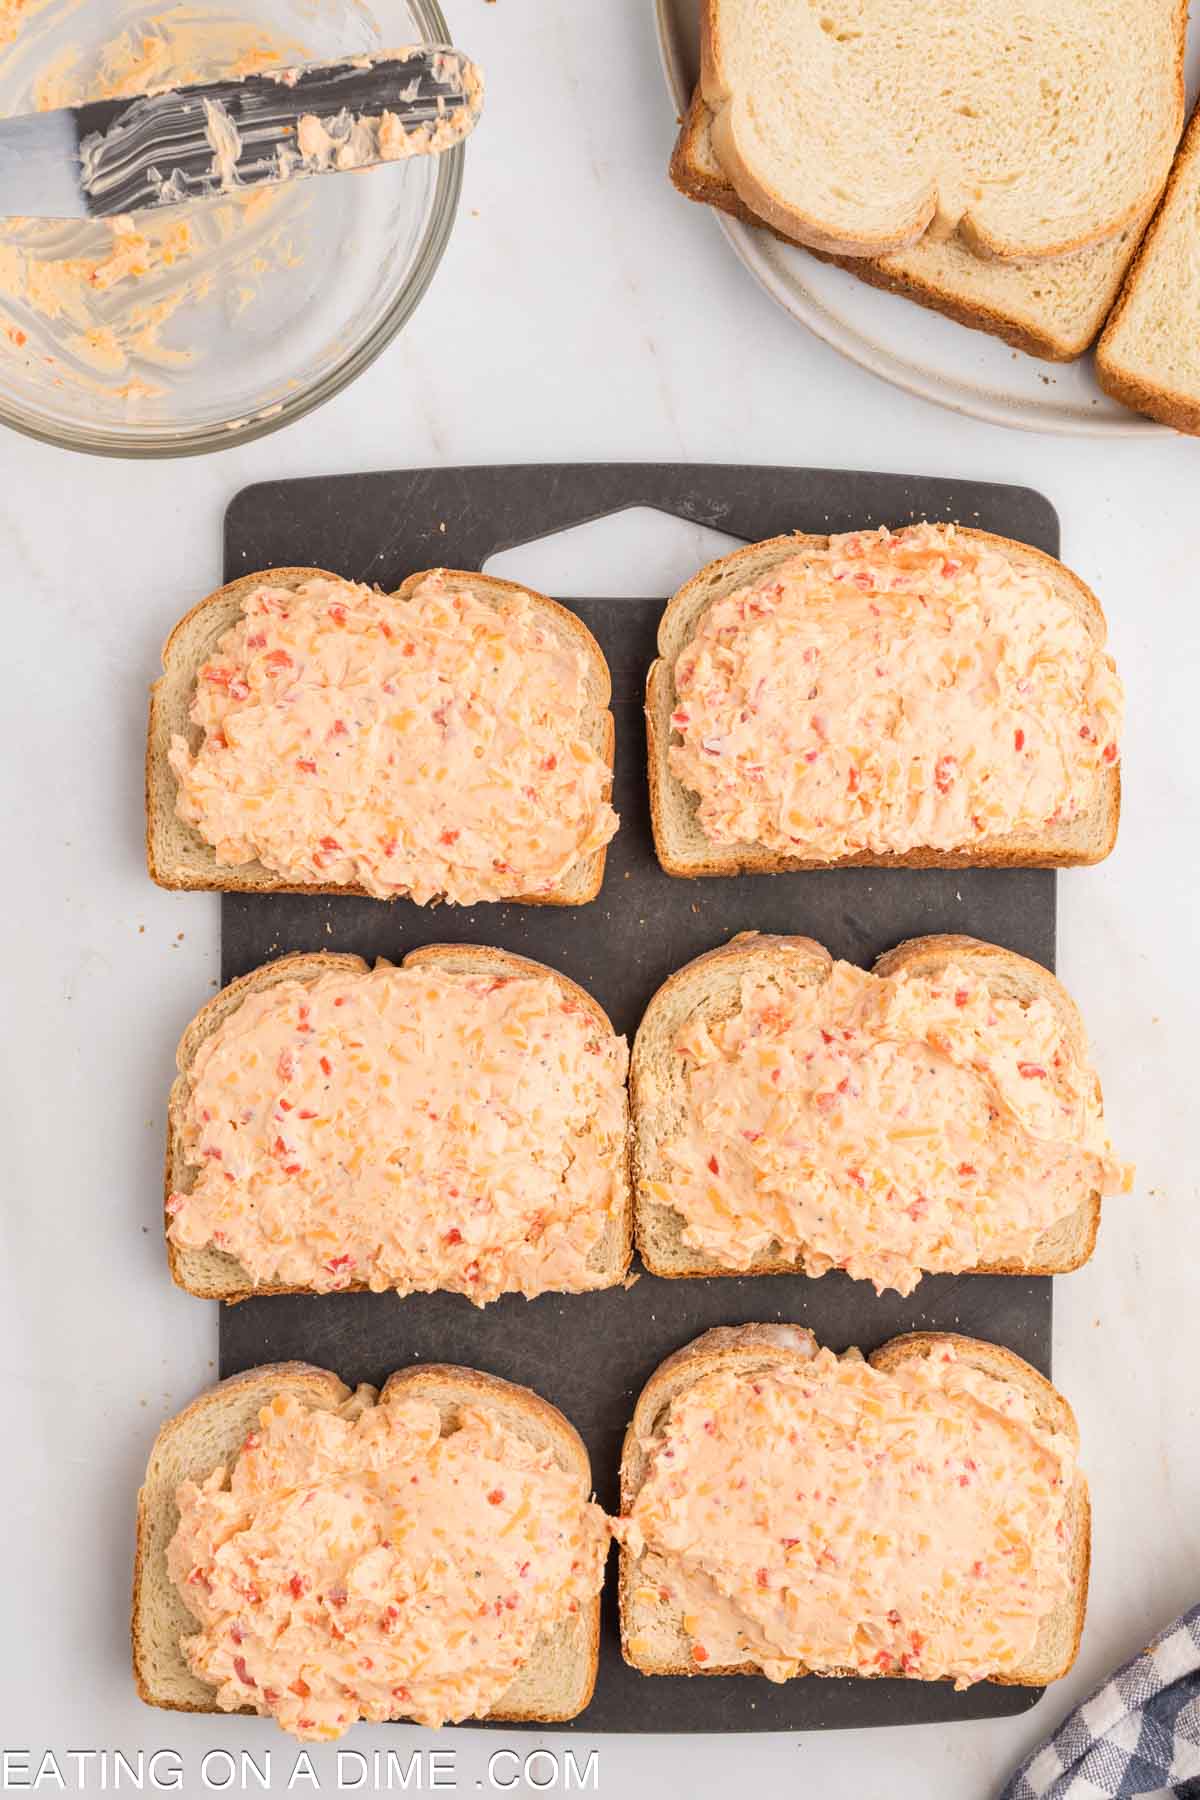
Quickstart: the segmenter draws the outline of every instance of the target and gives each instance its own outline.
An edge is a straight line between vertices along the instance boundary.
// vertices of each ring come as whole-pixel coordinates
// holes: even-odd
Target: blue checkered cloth
[[[1098,1688],[1021,1767],[1003,1791],[1001,1800],[1132,1800],[1136,1796],[1175,1796],[1177,1800],[1200,1800],[1200,1604],[1175,1621],[1166,1631]]]

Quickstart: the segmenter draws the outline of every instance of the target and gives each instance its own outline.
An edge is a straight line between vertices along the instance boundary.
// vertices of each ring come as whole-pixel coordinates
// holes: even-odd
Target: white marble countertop
[[[985,1797],[1070,1703],[1184,1605],[1200,1598],[1200,1339],[1194,1077],[1200,934],[1196,904],[1200,643],[1196,620],[1200,444],[1179,439],[1111,443],[1023,436],[937,411],[857,371],[789,322],[748,280],[709,219],[671,193],[664,172],[674,126],[658,68],[649,0],[451,0],[453,30],[489,71],[489,114],[469,158],[463,209],[446,261],[407,334],[347,393],[299,426],[244,450],[179,464],[107,464],[0,437],[0,555],[10,636],[3,741],[7,1049],[1,1093],[9,1168],[3,1212],[6,1295],[0,1318],[7,1470],[1,1503],[6,1561],[0,1743],[13,1750],[179,1749],[196,1794],[203,1750],[271,1750],[281,1792],[291,1749],[268,1722],[159,1714],[140,1705],[130,1683],[126,1629],[134,1496],[154,1430],[214,1375],[216,1312],[170,1287],[163,1266],[158,1207],[164,1103],[177,1033],[216,982],[217,901],[153,889],[142,864],[142,752],[146,686],[169,625],[220,578],[220,518],[229,495],[251,479],[456,461],[696,459],[865,467],[1027,482],[1047,492],[1062,513],[1064,555],[1101,594],[1130,698],[1122,839],[1108,863],[1060,878],[1060,968],[1089,1021],[1117,1144],[1140,1165],[1135,1197],[1108,1205],[1096,1259],[1056,1289],[1055,1375],[1077,1408],[1096,1513],[1091,1607],[1076,1671],[1028,1716],[982,1724],[796,1737],[577,1740],[599,1750],[602,1794],[798,1792],[835,1800]],[[349,1747],[454,1750],[461,1790],[485,1784],[496,1735],[395,1729],[353,1734]],[[646,593],[688,557],[635,526],[616,558]],[[316,1763],[333,1791],[332,1751]]]

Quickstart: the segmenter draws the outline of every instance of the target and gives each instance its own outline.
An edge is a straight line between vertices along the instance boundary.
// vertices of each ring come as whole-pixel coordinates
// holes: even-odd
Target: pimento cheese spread
[[[1067,1504],[1075,1479],[1074,1445],[1039,1422],[1021,1390],[967,1365],[947,1346],[928,1358],[906,1362],[890,1374],[821,1349],[807,1367],[751,1375],[717,1370],[674,1399],[662,1427],[644,1444],[650,1469],[619,1534],[634,1556],[645,1550],[638,1571],[638,1599],[680,1613],[696,1669],[754,1663],[777,1682],[803,1669],[953,1679],[957,1688],[1026,1666],[1042,1621],[1070,1595],[1072,1579]]]
[[[84,390],[110,413],[113,399],[131,407],[168,397],[175,378],[203,360],[200,351],[163,341],[166,328],[196,314],[221,286],[228,302],[223,324],[257,297],[268,274],[298,266],[296,235],[309,206],[303,194],[260,188],[219,201],[99,220],[6,219],[0,222],[0,351],[9,384],[44,400],[47,388]],[[39,57],[39,40],[24,22],[47,12],[46,0],[5,0],[0,5],[0,88],[6,113],[42,112],[102,99],[128,97],[223,77],[235,79],[307,54],[304,46],[251,23],[219,15],[204,18],[182,4],[141,15],[96,48],[71,44],[29,76]],[[43,35],[54,37],[58,21],[51,11]]]
[[[420,904],[440,896],[460,905],[546,893],[579,861],[604,847],[618,823],[606,797],[612,771],[585,736],[589,703],[584,653],[550,633],[530,596],[519,595],[498,610],[436,570],[403,600],[342,580],[312,579],[295,591],[264,586],[246,596],[243,615],[200,670],[190,719],[204,734],[195,752],[181,735],[172,740],[169,762],[178,780],[176,811],[212,845],[222,866],[253,861],[297,883],[360,884],[380,899],[407,893]]]
[[[1091,1196],[1128,1191],[1133,1171],[1115,1160],[1104,1126],[1099,1083],[1050,1001],[1041,994],[1026,1003],[997,990],[977,971],[952,965],[936,975],[904,971],[882,978],[836,961],[827,980],[805,986],[783,972],[744,976],[737,1010],[721,1020],[689,1019],[674,1038],[674,1055],[684,1063],[686,1126],[662,1147],[667,1174],[645,1184],[650,1195],[683,1215],[685,1241],[740,1270],[768,1251],[816,1277],[838,1267],[883,1289],[911,1292],[924,1272],[969,1270],[977,1265],[1025,1259],[1039,1235]]]
[[[698,797],[697,822],[715,844],[756,843],[788,856],[829,860],[853,854],[957,849],[987,838],[1068,822],[1093,804],[1103,772],[1117,760],[1124,695],[1113,664],[1078,616],[1036,567],[1017,569],[1003,555],[947,526],[919,525],[891,534],[886,529],[832,537],[827,548],[805,548],[759,581],[712,604],[676,663],[670,770]]]
[[[370,972],[330,973],[308,983],[291,979],[252,993],[200,1044],[179,1129],[193,1182],[168,1200],[170,1241],[189,1248],[212,1246],[235,1257],[255,1283],[278,1282],[324,1292],[362,1283],[377,1291],[457,1290],[481,1305],[503,1293],[596,1288],[612,1278],[591,1265],[591,1254],[626,1201],[626,1044],[550,977],[464,974],[431,967],[395,968],[382,963]]]
[[[461,1407],[458,1428],[443,1436],[437,1405],[398,1398],[375,1406],[356,1397],[334,1412],[307,1407],[290,1395],[266,1405],[230,1468],[218,1466],[203,1483],[184,1482],[177,1491],[180,1522],[168,1550],[168,1572],[200,1629],[181,1644],[192,1673],[213,1686],[222,1711],[251,1707],[304,1740],[335,1739],[357,1721],[408,1718],[430,1727],[488,1713],[530,1657],[540,1633],[569,1618],[600,1591],[609,1536],[606,1517],[554,1458],[480,1408]]]

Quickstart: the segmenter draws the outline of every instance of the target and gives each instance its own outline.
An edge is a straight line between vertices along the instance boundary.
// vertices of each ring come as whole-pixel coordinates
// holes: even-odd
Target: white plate
[[[1090,355],[1064,365],[1044,362],[1015,351],[999,340],[956,324],[901,297],[871,289],[847,272],[822,263],[760,229],[746,226],[713,209],[716,220],[738,257],[765,290],[795,318],[845,356],[902,389],[956,411],[1001,425],[1044,432],[1092,436],[1151,437],[1167,429],[1131,412],[1103,394],[1095,380]],[[663,65],[670,92],[681,115],[686,109],[698,75],[698,0],[656,0]]]

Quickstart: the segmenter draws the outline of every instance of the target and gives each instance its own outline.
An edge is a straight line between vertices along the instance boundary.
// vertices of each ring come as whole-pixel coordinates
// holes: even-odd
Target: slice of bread
[[[1141,236],[1144,217],[1102,244],[1058,258],[1025,263],[980,258],[957,236],[938,241],[927,235],[910,247],[874,259],[836,256],[803,246],[749,211],[723,172],[711,143],[711,113],[697,88],[680,130],[670,166],[671,181],[685,197],[715,207],[744,223],[766,229],[781,240],[848,271],[868,285],[900,295],[969,327],[998,337],[1015,348],[1042,360],[1069,361],[1084,353],[1102,329]]]
[[[202,740],[202,731],[189,722],[198,671],[213,654],[221,637],[241,620],[245,598],[264,584],[294,590],[313,579],[339,580],[327,570],[309,567],[286,567],[245,575],[208,595],[178,622],[163,647],[163,676],[151,686],[146,767],[146,850],[149,875],[159,886],[180,890],[368,894],[361,884],[296,883],[255,862],[232,867],[217,863],[213,847],[175,812],[176,780],[168,759],[172,737],[182,736],[194,751]],[[482,602],[502,613],[521,595],[532,598],[548,631],[585,655],[589,704],[585,738],[612,770],[615,740],[609,667],[596,639],[576,615],[553,600],[508,581],[474,572],[440,570]],[[553,891],[518,897],[512,904],[578,905],[594,900],[602,885],[606,852],[603,848],[574,865]],[[431,570],[411,575],[395,592],[396,599],[407,600]],[[612,795],[610,779],[604,797]]]
[[[796,1272],[796,1261],[770,1246],[745,1269],[731,1269],[685,1241],[683,1215],[647,1193],[646,1184],[669,1176],[663,1146],[683,1133],[687,1116],[686,1066],[672,1047],[682,1026],[698,1018],[713,1024],[739,1011],[742,979],[748,975],[785,974],[803,987],[827,981],[834,962],[827,950],[811,939],[744,933],[682,967],[652,997],[634,1041],[630,1073],[636,1237],[640,1256],[651,1273],[669,1278]],[[908,940],[879,959],[873,972],[882,977],[901,972],[936,974],[952,963],[984,975],[997,990],[1025,1003],[1038,996],[1049,1001],[1082,1061],[1088,1057],[1086,1034],[1076,1005],[1061,983],[1039,964],[996,946],[953,933]],[[1094,1251],[1101,1215],[1101,1196],[1095,1193],[1041,1235],[1025,1260],[975,1265],[963,1274],[1046,1275],[1066,1273],[1083,1265]]]
[[[360,957],[345,952],[291,953],[232,982],[203,1007],[185,1030],[177,1051],[178,1074],[169,1096],[164,1189],[164,1203],[175,1193],[191,1191],[195,1173],[185,1159],[182,1125],[191,1086],[190,1070],[201,1044],[252,994],[289,980],[312,982],[329,973],[367,973],[369,965]],[[402,959],[401,967],[435,967],[445,972],[468,975],[482,972],[552,978],[574,1003],[581,1006],[607,1035],[613,1031],[607,1015],[586,991],[560,973],[529,959],[492,947],[432,944],[412,951]],[[312,1291],[276,1282],[255,1284],[237,1259],[211,1246],[200,1249],[181,1247],[166,1239],[169,1270],[175,1283],[197,1297],[234,1303],[251,1297]],[[588,1262],[601,1278],[599,1286],[615,1286],[625,1278],[632,1254],[632,1192],[626,1178],[624,1206],[592,1251]],[[366,1283],[355,1283],[340,1291],[365,1291]],[[171,1218],[164,1209],[164,1230]]]
[[[627,1515],[646,1477],[650,1460],[642,1445],[662,1422],[672,1401],[705,1375],[721,1367],[749,1375],[805,1365],[819,1348],[811,1332],[797,1325],[749,1325],[712,1329],[662,1362],[642,1391],[625,1438],[621,1467],[621,1512]],[[641,1560],[622,1545],[618,1564],[622,1649],[627,1661],[647,1675],[756,1674],[758,1666],[743,1661],[730,1666],[696,1665],[689,1654],[690,1642],[680,1615],[667,1603],[644,1597],[647,1588],[638,1580]],[[973,1367],[1019,1388],[1034,1402],[1038,1423],[1065,1435],[1078,1447],[1078,1429],[1070,1405],[1048,1380],[1012,1351],[994,1344],[950,1333],[915,1333],[893,1339],[872,1353],[868,1360],[878,1370],[893,1371],[909,1359],[925,1357],[947,1343]],[[1085,1618],[1090,1562],[1090,1508],[1086,1480],[1079,1474],[1070,1500],[1067,1517],[1072,1588],[1070,1599],[1042,1622],[1034,1654],[1026,1668],[988,1678],[1002,1684],[1040,1685],[1066,1675],[1075,1660]],[[850,1669],[799,1673],[862,1674]]]
[[[685,878],[841,866],[950,868],[959,867],[1068,867],[1099,863],[1115,845],[1120,809],[1120,775],[1115,763],[1098,783],[1095,804],[1071,821],[1045,827],[1034,836],[997,835],[960,850],[916,848],[900,853],[859,852],[828,862],[784,855],[758,844],[716,845],[698,823],[696,798],[671,771],[668,754],[672,738],[671,718],[677,703],[674,671],[679,655],[695,635],[705,610],[727,595],[764,580],[777,567],[806,549],[825,549],[828,537],[797,533],[750,545],[706,565],[671,598],[660,622],[657,641],[658,655],[649,672],[646,703],[647,741],[652,826],[657,856],[667,873]],[[958,536],[1003,554],[1014,566],[1046,578],[1083,623],[1098,647],[1105,643],[1106,623],[1099,601],[1082,580],[1054,558],[1030,546],[960,525]]]
[[[1102,387],[1113,397],[1179,431],[1200,436],[1200,107],[1196,108],[1158,210],[1096,351],[1096,373]]]
[[[1182,123],[1184,6],[1180,0],[1076,0],[1015,19],[1005,0],[975,0],[950,10],[937,0],[875,0],[868,6],[846,0],[705,0],[701,8],[701,88],[712,111],[715,153],[743,201],[755,214],[802,242],[840,255],[877,256],[956,230],[976,253],[1008,259],[1056,257],[1103,241],[1143,217],[1166,178]]]
[[[506,1427],[537,1446],[549,1446],[560,1466],[575,1476],[580,1499],[589,1498],[592,1488],[589,1458],[580,1436],[558,1409],[529,1389],[471,1369],[445,1365],[417,1365],[390,1375],[380,1394],[365,1384],[354,1395],[334,1374],[301,1362],[264,1366],[227,1379],[206,1392],[161,1428],[152,1450],[138,1502],[131,1627],[133,1672],[138,1694],[147,1704],[170,1710],[214,1713],[213,1690],[189,1671],[179,1641],[198,1627],[168,1575],[167,1550],[180,1520],[174,1495],[183,1480],[201,1482],[216,1466],[233,1460],[263,1407],[278,1395],[288,1395],[313,1408],[331,1411],[354,1399],[359,1411],[398,1397],[433,1401],[443,1413],[443,1435],[456,1428],[458,1408],[465,1403],[494,1412]],[[537,1650],[487,1717],[501,1720],[553,1722],[574,1718],[590,1701],[597,1672],[600,1597],[539,1639]]]

